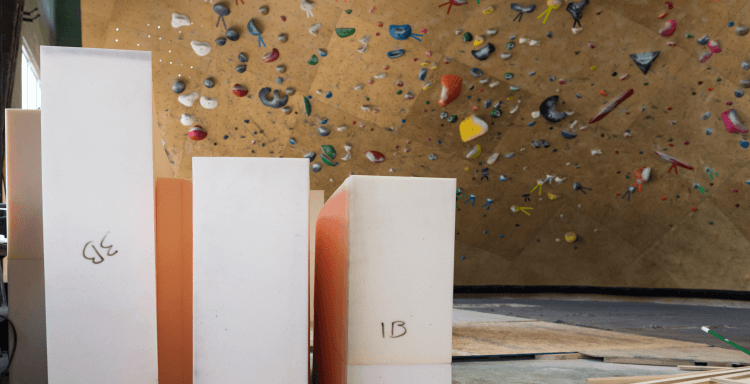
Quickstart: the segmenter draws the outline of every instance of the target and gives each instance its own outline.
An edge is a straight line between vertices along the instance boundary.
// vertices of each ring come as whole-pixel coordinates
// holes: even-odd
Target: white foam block
[[[153,160],[152,152],[151,53],[145,52],[43,46],[41,50],[41,76],[44,80],[42,123],[42,159],[45,292],[49,382],[57,383],[156,383],[158,379],[156,324]]]
[[[8,221],[8,235],[12,240],[8,244],[9,317],[15,322],[19,341],[10,372],[10,383],[47,383],[47,356],[45,316],[42,205],[41,142],[41,114],[39,110],[6,109],[6,168]]]
[[[308,159],[234,158],[207,158],[193,157],[193,250],[193,352],[194,383],[239,383],[248,381],[267,384],[307,383],[309,370],[308,273],[309,167]]]
[[[452,372],[450,364],[434,364],[430,365],[349,365],[347,368],[347,382],[351,384],[430,384],[451,383],[452,379]]]

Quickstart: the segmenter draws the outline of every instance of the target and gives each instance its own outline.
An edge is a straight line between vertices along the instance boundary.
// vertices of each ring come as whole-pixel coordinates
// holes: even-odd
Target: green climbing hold
[[[343,38],[348,37],[354,34],[356,29],[352,28],[336,28],[336,32],[339,37]]]
[[[428,106],[430,102],[428,101],[426,101],[426,103]]]
[[[473,37],[471,33],[469,32],[465,32],[462,37],[463,41],[467,42],[472,41]]]
[[[402,94],[402,90],[398,90],[396,94],[398,95]]]
[[[305,97],[304,100],[305,108],[305,112],[306,116],[310,116],[312,107],[311,108],[311,104],[308,98]]]
[[[647,82],[642,85],[646,86],[650,84],[649,83]]]
[[[328,159],[325,155],[321,155],[321,157],[320,157],[323,163],[329,166],[335,166],[339,163],[335,163],[330,159]]]
[[[455,123],[458,119],[457,115],[453,115],[447,118],[448,122],[453,123]]]
[[[688,38],[692,38],[695,37],[691,34],[686,34],[686,37]]]
[[[575,51],[574,54],[577,55],[581,52],[579,51]]]
[[[492,116],[490,117],[496,118],[501,116],[502,114],[501,110],[496,108],[497,109],[493,109],[490,114]]]
[[[331,159],[335,159],[337,154],[335,148],[331,145],[322,145],[321,148],[324,154],[330,158]]]
[[[713,225],[713,221],[711,221],[707,222],[711,225]]]
[[[351,14],[352,12],[352,10],[350,9],[348,9],[344,11],[348,14]]]
[[[308,64],[312,65],[316,65],[319,61],[316,55],[313,54],[311,58],[308,62]]]
[[[370,100],[368,96],[366,99],[368,102]]]
[[[511,73],[505,73],[504,75],[504,79],[507,80],[509,80],[513,78],[513,74]]]

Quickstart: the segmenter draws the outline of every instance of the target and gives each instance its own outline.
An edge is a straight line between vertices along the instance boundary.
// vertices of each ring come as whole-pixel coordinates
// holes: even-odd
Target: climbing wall
[[[750,75],[750,0],[599,1],[579,2],[532,0],[517,5],[490,0],[362,0],[272,1],[82,0],[83,45],[89,47],[153,51],[155,127],[172,171],[167,177],[190,178],[192,156],[311,157],[311,189],[325,190],[326,198],[351,174],[458,178],[455,264],[455,285],[577,285],[581,286],[750,290],[750,136],[739,122],[750,125]],[[193,91],[205,99],[183,104]]]

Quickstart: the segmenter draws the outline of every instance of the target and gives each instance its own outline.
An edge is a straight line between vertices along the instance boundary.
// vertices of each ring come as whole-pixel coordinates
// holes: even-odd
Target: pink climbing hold
[[[676,24],[675,20],[670,20],[666,22],[664,27],[660,30],[659,29],[659,33],[661,36],[668,37],[670,36],[675,32],[676,28]]]
[[[599,113],[589,120],[589,124],[592,124],[601,120],[624,101],[634,94],[634,89],[630,89],[605,106]]]
[[[425,56],[429,58],[430,56],[431,58],[431,50],[430,52],[429,50],[425,52]]]
[[[717,41],[712,39],[712,40],[709,41],[708,46],[712,54],[714,54],[722,52],[722,51]]]
[[[706,61],[712,57],[713,53],[711,52],[704,52],[699,59],[699,63],[705,63]]]
[[[371,161],[375,163],[381,163],[385,161],[385,158],[383,154],[377,151],[367,151],[366,153],[365,151],[365,156]]]
[[[729,133],[746,133],[750,132],[741,122],[738,117],[735,109],[729,109],[731,110],[724,111],[721,116],[726,128]]]

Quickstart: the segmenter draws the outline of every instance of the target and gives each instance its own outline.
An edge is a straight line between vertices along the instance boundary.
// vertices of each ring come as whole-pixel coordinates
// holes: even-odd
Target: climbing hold
[[[208,88],[213,88],[215,84],[213,80],[209,78],[208,78],[204,80],[204,86]]]
[[[702,117],[703,120],[708,120],[706,119],[710,118],[711,114],[710,112],[706,112]]]
[[[397,50],[387,52],[387,56],[388,58],[393,59],[403,56],[405,52],[405,50],[401,49]]]
[[[328,136],[331,132],[331,131],[323,127],[318,127],[318,131],[319,135],[323,137]]]
[[[242,53],[239,53],[238,56],[238,60],[243,63],[244,63],[248,61],[247,57]]]
[[[239,65],[234,69],[239,73],[244,73],[246,70],[246,65],[244,64],[240,65]]]
[[[254,22],[254,19],[250,19],[247,25],[247,28],[251,35],[258,36],[258,43],[260,48],[261,44],[262,44],[264,48],[266,45],[262,38],[261,33],[261,32]]]
[[[701,45],[707,45],[710,40],[708,36],[706,35],[705,35],[701,38],[696,40],[697,43]]]
[[[384,155],[381,153],[377,151],[366,151],[365,154],[368,160],[372,161],[374,163],[381,163],[386,160],[385,159]]]
[[[308,60],[308,64],[312,65],[316,65],[319,61],[316,55],[313,54],[311,58]]]
[[[232,41],[237,41],[239,38],[239,34],[235,30],[230,28],[226,32],[226,38]]]
[[[247,95],[248,93],[248,89],[238,84],[235,84],[232,89],[232,93],[238,97],[243,97]]]
[[[183,92],[185,89],[185,83],[179,80],[177,80],[172,86],[172,88],[173,92],[178,93],[178,94]]]
[[[355,28],[336,28],[335,31],[338,36],[342,38],[348,37],[354,34],[355,32]]]
[[[524,7],[516,3],[510,3],[510,8],[515,11],[516,11],[520,13],[512,20],[516,22],[516,18],[520,22],[524,13],[529,13],[533,12],[536,6],[534,4]]]
[[[572,243],[576,241],[577,237],[577,236],[575,233],[571,232],[567,232],[564,236],[566,241],[569,243]]]
[[[261,6],[258,11],[260,14],[264,15],[268,14],[269,10],[270,9],[266,6]]]
[[[277,90],[272,90],[273,98],[269,101],[268,96],[271,92],[271,87],[265,87],[260,90],[258,96],[262,104],[268,107],[277,109],[282,107],[286,105],[288,101],[288,96],[280,97]]]
[[[502,111],[500,109],[496,108],[491,111],[490,116],[494,118],[500,117],[502,115]]]
[[[721,116],[726,128],[729,133],[746,133],[750,132],[743,124],[740,120],[735,109],[729,109],[731,110],[724,111]]]
[[[213,98],[209,98],[205,96],[201,96],[200,101],[201,106],[206,109],[213,109],[217,107],[218,103],[217,99]]]
[[[472,140],[485,134],[488,130],[488,125],[485,121],[474,115],[472,115],[461,122],[460,127],[460,132],[461,138],[463,142],[467,142]]]
[[[480,45],[484,42],[484,38],[481,36],[476,36],[474,42],[473,41],[474,46],[476,46]]]
[[[739,27],[735,28],[735,32],[737,36],[743,36],[747,35],[750,30],[750,28],[747,26],[737,26]]]
[[[192,40],[190,44],[195,53],[200,56],[205,56],[209,54],[211,50],[211,47],[209,43]]]
[[[276,81],[278,84],[282,84],[284,80],[282,77],[277,77]]]
[[[214,12],[220,16],[227,16],[231,13],[228,7],[222,3],[218,3],[213,6],[213,8]]]
[[[439,106],[444,107],[459,97],[462,83],[462,79],[456,75],[446,74],[441,77],[442,90],[440,98],[438,102]]]
[[[464,42],[468,42],[472,40],[473,39],[473,35],[469,32],[465,32],[462,37],[462,38]]]
[[[471,159],[476,158],[481,154],[481,147],[478,145],[473,146],[468,152],[466,156],[467,159]]]
[[[596,115],[589,120],[589,124],[592,124],[601,120],[624,101],[634,94],[633,89],[630,89],[625,92],[609,103]]]
[[[276,38],[282,43],[287,41],[288,39],[288,35],[286,33],[282,33]]]
[[[317,36],[318,32],[320,29],[322,25],[321,23],[316,23],[318,24],[315,24],[309,28],[309,31],[312,35]]]
[[[304,98],[305,112],[306,116],[310,116],[312,107],[311,108],[311,104],[308,98]]]
[[[510,59],[511,57],[511,53],[503,53],[500,55],[501,59],[506,60]]]
[[[294,94],[295,92],[294,88],[289,88],[285,89],[285,94],[290,95],[290,96]]]
[[[745,88],[750,88],[750,79],[746,80],[744,80],[740,81],[740,85]]]
[[[706,61],[712,57],[713,53],[711,52],[704,52],[699,59],[699,63],[705,63]]]
[[[269,63],[275,61],[279,58],[279,51],[275,48],[273,48],[272,51],[264,55],[263,56],[262,58],[264,62]]]
[[[447,121],[451,123],[455,123],[458,119],[457,115],[453,115],[449,117],[448,117]]]
[[[569,115],[564,112],[559,112],[555,110],[556,105],[560,97],[556,95],[548,98],[544,100],[540,107],[540,112],[543,117],[548,121],[555,123],[559,122],[565,119]]]
[[[335,159],[337,155],[335,148],[331,145],[322,145],[321,148],[323,152],[324,155],[331,159]]]
[[[195,125],[195,126],[191,128],[188,132],[188,134],[189,138],[195,141],[199,141],[204,139],[207,135],[207,132],[199,125]]]
[[[325,96],[327,98],[331,98],[332,96],[332,92],[330,91],[328,91]],[[377,113],[377,110],[376,111]]]
[[[515,47],[515,43],[511,41],[506,44],[506,49],[509,50],[513,49]]]
[[[483,73],[479,68],[472,68],[471,70],[471,74],[476,77],[480,77],[484,74]]]
[[[573,29],[577,25],[581,28],[580,20],[582,16],[583,9],[589,4],[589,0],[584,0],[582,1],[569,3],[565,9],[570,13],[574,20]]]
[[[190,93],[192,94],[178,96],[178,101],[182,104],[188,107],[191,107],[196,99],[198,99],[199,95],[197,92]]]
[[[561,135],[562,133],[563,138],[568,139],[572,139],[578,136],[577,135],[577,134],[571,131],[565,130],[561,130]]]
[[[738,89],[739,90],[735,90],[734,93],[735,97],[740,98],[745,95],[743,91]]]
[[[750,70],[750,63],[748,62],[743,61],[741,64],[741,68],[745,70]]]
[[[418,75],[418,79],[421,81],[423,81],[425,78],[427,73],[427,69],[426,68],[422,68],[419,73]]]
[[[195,120],[195,117],[191,115],[186,114],[182,114],[180,121],[184,126],[188,126],[194,124]]]
[[[509,80],[513,78],[513,74],[511,73],[505,73],[504,75],[504,79],[507,80]]]
[[[182,26],[189,26],[190,24],[190,20],[188,16],[179,14],[177,13],[172,13],[172,15],[171,24],[173,28],[178,28]]]
[[[630,55],[631,58],[643,73],[643,74],[647,74],[649,70],[660,53],[660,51],[656,51],[652,52],[643,53],[635,54]]]
[[[676,23],[674,20],[670,20],[666,22],[664,27],[658,31],[661,36],[668,37],[670,36],[675,32],[676,28]]]
[[[321,154],[320,158],[323,162],[325,164],[329,166],[335,166],[339,163],[335,162],[334,164],[333,160],[328,158],[325,154]]]
[[[712,39],[712,40],[709,41],[708,46],[712,54],[719,53],[722,51],[717,41]]]
[[[318,54],[322,57],[327,57],[327,52],[324,50],[319,48],[318,50]]]
[[[286,106],[282,108],[282,112],[286,114],[292,113],[291,112],[291,107],[287,106]]]
[[[495,51],[495,48],[493,44],[489,43],[488,42],[485,46],[477,50],[472,50],[471,53],[475,58],[481,61],[482,61],[486,60],[489,56],[489,55]]]
[[[315,6],[315,4],[313,3],[307,2],[306,0],[302,0],[300,6],[303,11],[305,11],[308,18],[314,16],[312,12],[312,10]]]
[[[296,145],[296,140],[293,138],[289,138],[289,143],[292,145]]]
[[[318,172],[322,169],[321,165],[317,163],[313,163],[311,166],[311,170],[314,172]]]
[[[220,37],[215,40],[215,43],[219,46],[224,46],[226,43],[226,38]]]

